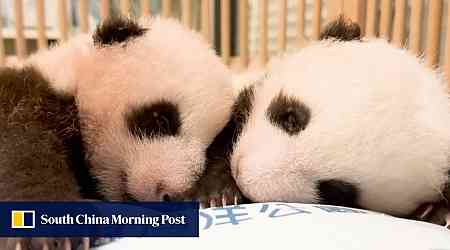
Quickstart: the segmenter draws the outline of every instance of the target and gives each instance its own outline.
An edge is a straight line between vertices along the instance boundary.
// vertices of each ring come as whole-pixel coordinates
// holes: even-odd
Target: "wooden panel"
[[[433,0],[429,2],[429,13],[427,23],[428,23],[427,28],[427,33],[426,48],[425,52],[427,65],[432,66],[436,66],[439,60],[439,47],[441,27],[442,11],[442,7],[443,3],[442,0]]]
[[[24,59],[26,56],[26,43],[24,35],[23,24],[24,23],[23,16],[23,4],[22,0],[14,0],[14,16],[15,22],[16,38],[15,42],[16,48],[16,54],[19,60],[20,59]]]
[[[313,9],[312,31],[312,37],[314,40],[318,40],[320,35],[321,17],[321,0],[314,0]]]
[[[392,1],[390,0],[381,0],[381,8],[380,27],[380,37],[384,38],[388,40],[390,39],[391,25],[392,20],[391,16],[392,12]]]
[[[221,18],[220,27],[221,25],[221,53],[222,59],[224,63],[228,64],[230,60],[230,1],[228,0],[220,0]]]
[[[305,46],[306,43],[305,38],[305,34],[304,30],[305,26],[305,0],[298,0],[297,3],[297,20],[296,24],[297,28],[297,42],[299,47],[301,47]]]
[[[58,0],[57,3],[58,20],[58,24],[60,36],[60,40],[65,41],[67,41],[69,36],[68,32],[68,28],[67,9],[67,1],[65,0]]]
[[[207,41],[211,42],[210,25],[210,4],[209,0],[202,0],[201,3],[201,31],[203,35],[207,40]]]
[[[344,0],[334,0],[332,1],[326,1],[325,3],[325,7],[327,11],[327,22],[329,22],[333,21],[340,15],[344,13]]]
[[[422,14],[423,4],[422,0],[411,0],[411,17],[409,27],[410,25],[409,44],[409,48],[414,54],[419,55],[420,51],[421,33],[421,28]]]
[[[182,21],[187,27],[191,27],[192,25],[192,1],[190,0],[183,0],[182,2],[181,0],[182,14]]]
[[[165,17],[169,17],[171,16],[172,8],[172,1],[170,0],[162,0],[162,16]]]
[[[110,0],[101,0],[100,5],[100,14],[101,20],[104,20],[108,18],[110,13]]]
[[[402,47],[403,45],[404,40],[405,22],[405,16],[406,0],[396,0],[395,3],[395,11],[394,22],[393,35],[392,42],[398,46],[398,47]]]
[[[268,59],[268,0],[260,0],[259,2],[258,0],[259,8],[259,35],[260,39],[259,48],[260,61],[263,65],[267,63]]]
[[[141,11],[141,16],[146,17],[146,16],[150,16],[151,12],[150,6],[150,2],[149,1],[151,0],[142,0],[140,1]]]
[[[450,86],[450,17],[449,19],[450,11],[450,5],[448,2],[447,5],[447,14],[448,12],[447,18],[446,45],[446,54],[445,65],[445,69],[446,77],[449,82],[449,88]]]
[[[286,48],[286,41],[287,33],[286,35],[287,25],[287,0],[279,0],[279,7],[278,26],[278,50],[283,52]]]
[[[84,33],[87,33],[89,30],[89,14],[88,0],[79,0],[79,8],[80,26],[80,31]]]
[[[377,7],[377,0],[367,0],[366,17],[366,24],[365,33],[367,37],[375,37],[376,35],[376,31],[375,26],[376,28]]]
[[[47,49],[48,45],[48,43],[46,34],[46,30],[45,9],[45,1],[43,0],[36,0],[36,16],[37,34],[38,50]]]
[[[246,0],[240,0],[239,3],[239,44],[240,52],[241,66],[246,67],[247,67],[249,59],[248,35],[248,1]]]
[[[129,16],[130,14],[130,8],[131,8],[130,4],[130,0],[120,0],[120,11],[121,15],[125,16]]]

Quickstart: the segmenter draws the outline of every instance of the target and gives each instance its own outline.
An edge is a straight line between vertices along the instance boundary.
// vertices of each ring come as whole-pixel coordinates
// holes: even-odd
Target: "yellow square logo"
[[[35,228],[35,211],[33,210],[12,210],[11,215],[11,228],[23,229],[24,228]]]

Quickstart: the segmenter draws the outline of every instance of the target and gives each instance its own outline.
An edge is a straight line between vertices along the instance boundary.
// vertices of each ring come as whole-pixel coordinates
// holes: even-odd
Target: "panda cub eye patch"
[[[296,99],[292,97],[287,97],[281,93],[272,100],[267,110],[266,114],[271,123],[276,126],[280,128],[284,131],[291,136],[297,134],[301,131],[305,129],[309,122],[310,118],[310,111],[307,106]]]
[[[130,133],[134,136],[141,139],[148,138],[152,139],[165,136],[173,136],[178,135],[181,124],[179,112],[176,105],[167,101],[160,101],[155,103],[149,104],[135,108],[127,115],[126,122]]]

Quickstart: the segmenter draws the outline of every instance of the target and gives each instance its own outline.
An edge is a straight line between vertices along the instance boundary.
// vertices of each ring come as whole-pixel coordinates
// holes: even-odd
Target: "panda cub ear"
[[[340,15],[336,20],[328,24],[325,28],[320,35],[320,40],[332,39],[342,41],[361,40],[361,30],[359,24],[353,22],[349,19],[342,15]]]
[[[142,27],[135,21],[128,18],[122,17],[118,17],[111,17],[104,21],[99,25],[97,27],[93,36],[93,40],[95,45],[101,46],[105,46],[112,45],[116,43],[122,43],[134,38],[141,36],[148,30]]]

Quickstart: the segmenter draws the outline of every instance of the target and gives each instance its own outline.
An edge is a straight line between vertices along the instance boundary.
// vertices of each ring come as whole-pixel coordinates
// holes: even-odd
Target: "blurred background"
[[[379,37],[389,40],[397,46],[404,47],[418,55],[423,55],[428,65],[432,67],[439,66],[446,71],[450,56],[446,52],[449,46],[448,31],[449,25],[448,12],[449,6],[447,0],[59,0],[58,0],[0,0],[0,64],[21,60],[38,49],[44,49],[59,41],[63,41],[80,32],[91,32],[101,20],[113,15],[123,15],[135,17],[160,15],[179,19],[185,25],[202,33],[225,62],[237,70],[264,65],[270,57],[276,54],[300,48],[317,39],[323,26],[340,14],[344,14],[360,24],[366,37]]]

